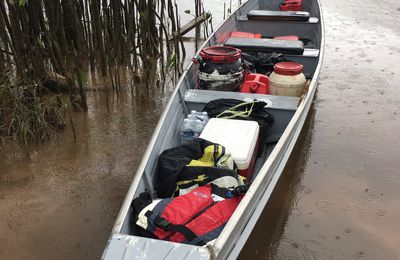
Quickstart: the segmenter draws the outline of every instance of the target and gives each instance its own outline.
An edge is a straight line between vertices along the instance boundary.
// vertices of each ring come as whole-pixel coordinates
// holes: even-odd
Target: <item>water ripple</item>
[[[324,200],[320,200],[316,202],[316,206],[320,211],[327,212],[334,210],[336,207],[335,203],[333,202],[328,201]]]
[[[294,216],[301,216],[303,214],[301,210],[298,208],[291,208],[289,211],[289,215]]]
[[[311,260],[313,259],[318,260],[322,259],[323,260],[333,259],[331,256],[327,255],[325,250],[321,246],[320,242],[314,240],[296,241],[284,238],[280,242],[279,246],[276,250],[272,251],[268,258],[269,259],[280,259],[284,260],[297,259],[302,259]]]
[[[296,187],[296,191],[299,193],[304,194],[309,194],[311,193],[311,189],[309,187],[302,185],[300,185]]]
[[[363,211],[367,211],[369,207],[369,206],[366,202],[362,201],[356,201],[353,205],[353,207],[357,209],[358,210]]]

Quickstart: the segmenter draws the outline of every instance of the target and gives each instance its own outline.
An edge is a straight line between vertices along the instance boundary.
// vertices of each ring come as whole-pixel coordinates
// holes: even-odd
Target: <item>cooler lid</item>
[[[233,159],[240,170],[244,170],[249,167],[257,142],[259,131],[259,126],[256,121],[238,120],[231,119],[211,118],[199,137],[225,146],[232,155]]]

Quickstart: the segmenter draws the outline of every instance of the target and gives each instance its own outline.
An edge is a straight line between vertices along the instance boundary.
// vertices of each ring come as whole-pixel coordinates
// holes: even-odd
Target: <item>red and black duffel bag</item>
[[[169,241],[178,242],[196,245],[203,245],[217,238],[240,202],[243,196],[242,194],[247,191],[247,186],[241,186],[231,190],[224,188],[220,188],[212,183],[207,185],[200,187],[186,194],[175,198],[159,199],[144,204],[140,202],[138,204],[138,199],[134,200],[132,206],[140,204],[142,208],[137,216],[136,225],[149,233],[156,238]]]

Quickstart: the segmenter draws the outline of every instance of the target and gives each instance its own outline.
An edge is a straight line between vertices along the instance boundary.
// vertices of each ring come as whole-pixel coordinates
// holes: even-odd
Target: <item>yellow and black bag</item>
[[[158,167],[157,197],[162,198],[183,195],[200,186],[212,183],[222,188],[233,188],[244,184],[243,180],[238,174],[237,167],[230,154],[224,146],[207,141],[199,138],[189,143],[185,144],[166,150],[159,156]]]

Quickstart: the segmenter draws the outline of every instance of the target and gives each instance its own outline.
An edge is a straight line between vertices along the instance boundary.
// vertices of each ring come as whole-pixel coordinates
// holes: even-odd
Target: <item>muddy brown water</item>
[[[400,209],[398,199],[400,195],[400,135],[400,73],[400,3],[394,0],[378,1],[334,1],[322,0],[326,29],[326,51],[317,94],[303,131],[282,177],[239,259],[400,259]],[[78,139],[75,143],[70,129],[51,142],[34,149],[31,160],[22,160],[18,157],[0,161],[0,259],[99,259],[112,226],[135,171],[166,101],[169,91],[146,103],[131,102],[131,98],[115,97],[111,103],[111,113],[107,113],[104,94],[100,92],[91,92],[88,98],[89,110],[87,114],[77,113],[73,115]]]
[[[77,136],[76,144],[70,128],[51,143],[36,148],[30,161],[0,161],[0,259],[99,259],[109,233],[138,164],[165,103],[164,98],[146,103],[132,103],[129,98],[117,97],[110,103],[110,113],[107,112],[104,92],[92,93],[88,95],[89,110],[87,114],[77,112],[73,115]]]
[[[399,205],[400,189],[400,140],[399,136],[400,124],[400,75],[398,71],[400,67],[400,3],[396,1],[330,1],[322,0],[325,19],[326,50],[317,93],[307,123],[281,180],[241,255],[241,259],[400,259],[400,209]]]

